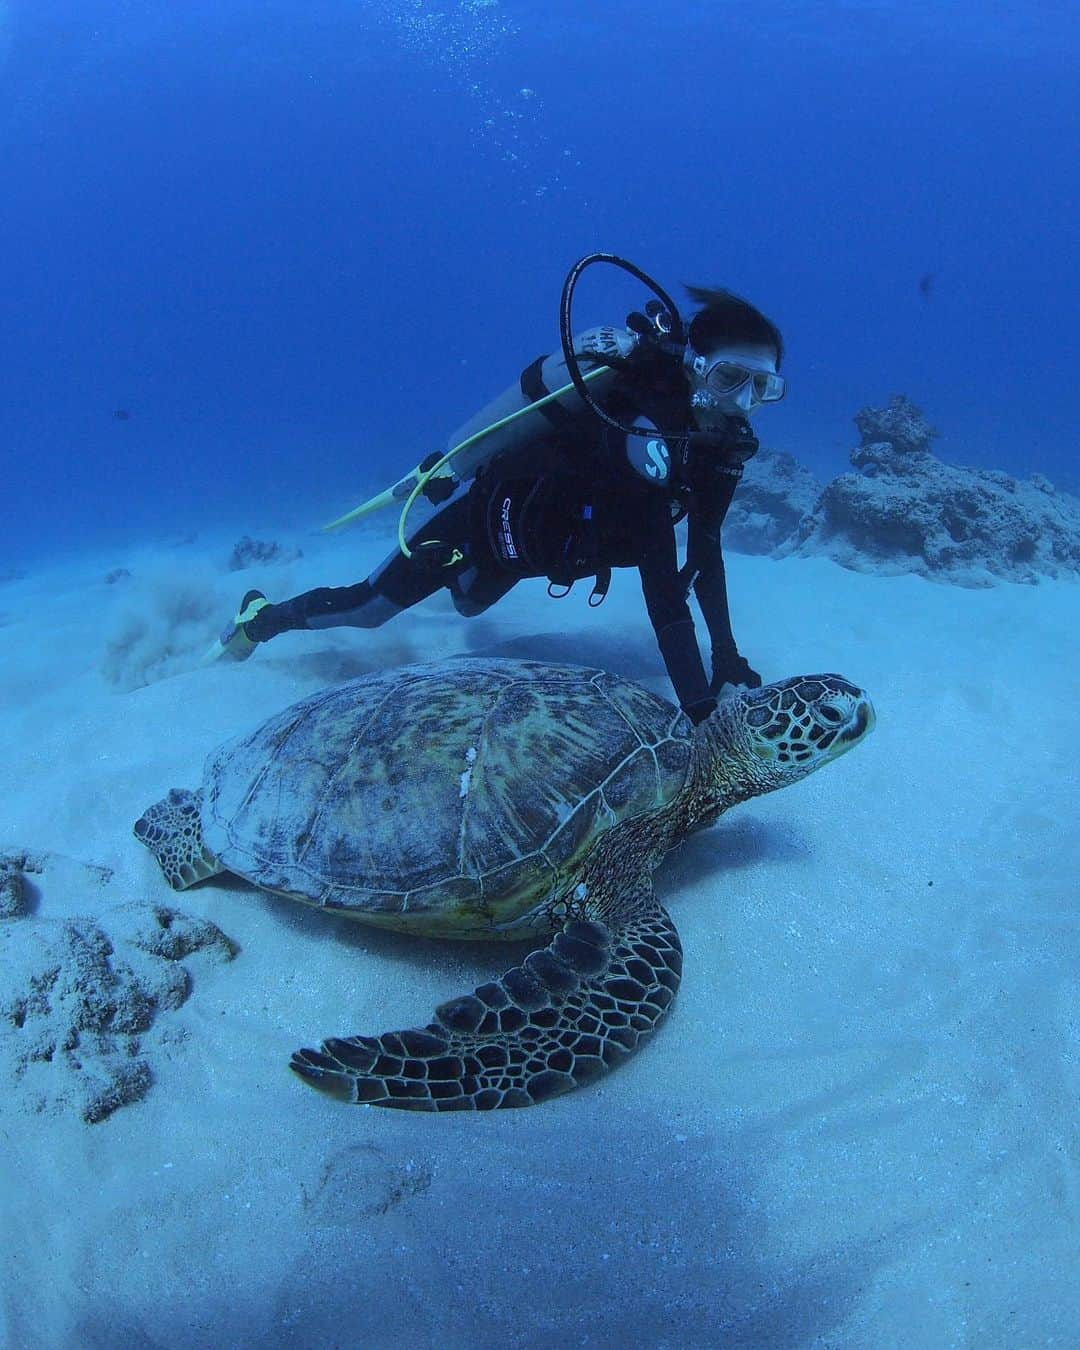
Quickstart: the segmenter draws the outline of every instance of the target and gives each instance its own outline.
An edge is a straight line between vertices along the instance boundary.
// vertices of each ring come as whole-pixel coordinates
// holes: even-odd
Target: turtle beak
[[[857,704],[853,718],[847,727],[840,734],[837,739],[849,746],[854,745],[876,726],[876,715],[869,699],[864,697]]]

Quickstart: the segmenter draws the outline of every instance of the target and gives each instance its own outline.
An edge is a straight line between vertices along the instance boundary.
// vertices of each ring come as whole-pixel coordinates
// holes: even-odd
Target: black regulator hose
[[[656,436],[657,430],[624,424],[606,412],[593,397],[582,375],[578,358],[573,349],[572,303],[577,284],[585,269],[597,263],[604,263],[618,267],[645,285],[663,304],[670,320],[669,339],[673,349],[685,344],[686,339],[685,329],[675,302],[660,285],[642,270],[627,260],[611,253],[595,252],[582,258],[570,269],[563,286],[560,307],[560,334],[564,360],[575,390],[592,412],[604,422],[627,435]]]

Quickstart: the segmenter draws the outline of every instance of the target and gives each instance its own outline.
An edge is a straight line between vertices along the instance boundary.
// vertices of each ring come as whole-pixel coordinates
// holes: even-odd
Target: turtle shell
[[[202,814],[204,841],[226,868],[265,888],[399,930],[466,938],[523,936],[573,876],[599,835],[623,819],[658,809],[678,793],[689,775],[692,728],[677,708],[638,685],[603,671],[528,661],[464,659],[376,673],[314,694],[212,753],[205,768]]]

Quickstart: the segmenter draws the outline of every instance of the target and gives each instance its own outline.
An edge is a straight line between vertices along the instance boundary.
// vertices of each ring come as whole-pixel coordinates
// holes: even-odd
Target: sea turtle
[[[805,675],[734,694],[696,728],[677,708],[634,682],[600,670],[522,660],[460,659],[375,673],[314,694],[209,754],[200,790],[173,790],[134,826],[177,890],[226,870],[271,891],[398,931],[451,938],[520,939],[539,934],[548,942],[496,980],[440,1006],[425,1028],[340,1039],[294,1053],[290,1065],[306,1082],[346,1101],[425,1110],[480,1109],[529,1105],[592,1080],[633,1053],[663,1019],[679,985],[682,949],[672,921],[653,895],[652,872],[668,850],[735,803],[799,780],[852,748],[873,727],[873,708],[863,691],[837,675]]]

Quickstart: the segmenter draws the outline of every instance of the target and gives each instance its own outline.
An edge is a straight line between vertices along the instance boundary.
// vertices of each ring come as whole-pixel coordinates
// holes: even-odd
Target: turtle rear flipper
[[[206,847],[203,841],[200,809],[203,792],[184,789],[172,789],[165,798],[148,808],[133,826],[135,836],[149,848],[157,860],[166,879],[175,890],[182,890],[224,870],[215,856]]]
[[[415,1110],[478,1110],[532,1105],[591,1081],[626,1059],[653,1033],[675,997],[681,973],[681,946],[673,923],[652,895],[651,882],[643,883],[607,916],[608,922],[571,919],[546,948],[535,951],[499,979],[440,1006],[426,1028],[326,1041],[319,1051],[305,1049],[294,1053],[289,1067],[313,1086],[344,1101]]]

